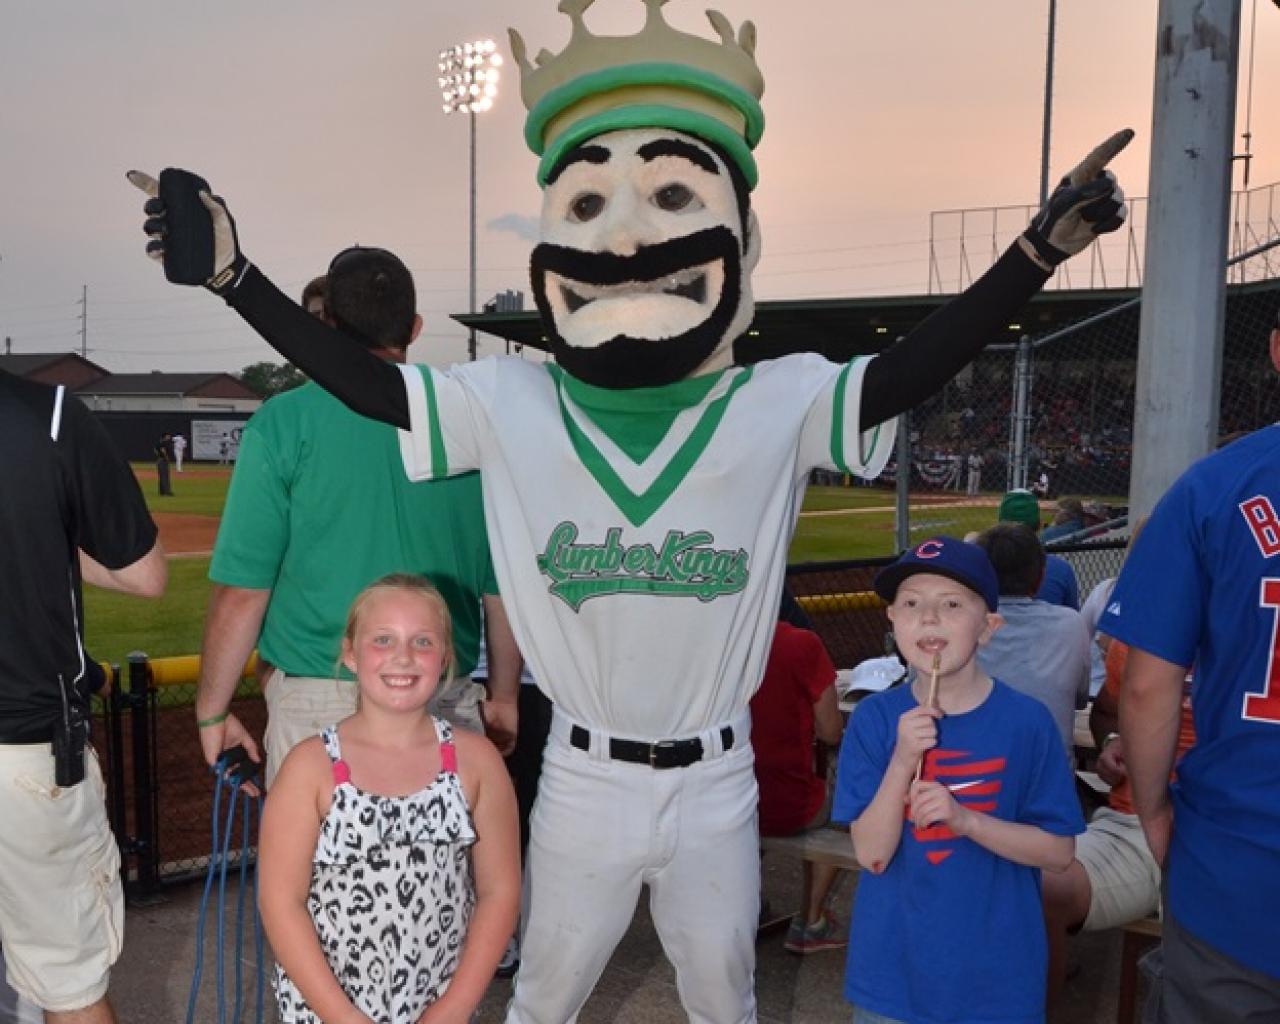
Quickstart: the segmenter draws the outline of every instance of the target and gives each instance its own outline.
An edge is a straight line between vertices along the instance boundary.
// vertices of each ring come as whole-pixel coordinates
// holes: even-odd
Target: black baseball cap
[[[902,553],[896,561],[879,572],[874,581],[875,592],[886,601],[892,603],[903,580],[915,574],[926,573],[948,577],[960,583],[980,596],[992,613],[998,608],[999,589],[997,575],[987,554],[982,548],[953,537],[939,536],[928,539]]]

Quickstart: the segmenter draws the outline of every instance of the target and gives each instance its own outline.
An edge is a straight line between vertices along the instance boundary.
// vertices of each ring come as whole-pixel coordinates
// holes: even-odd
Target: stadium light
[[[470,129],[470,254],[469,311],[475,313],[476,306],[476,114],[489,110],[496,100],[503,60],[493,39],[484,39],[453,46],[441,51],[439,60],[440,80],[444,114],[463,113],[469,115]],[[475,329],[470,327],[468,345],[469,359],[474,360],[477,354]]]

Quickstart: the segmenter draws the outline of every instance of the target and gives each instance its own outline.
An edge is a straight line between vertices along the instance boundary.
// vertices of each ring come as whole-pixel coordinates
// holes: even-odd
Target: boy
[[[865,698],[851,719],[841,748],[833,818],[850,821],[855,853],[867,873],[859,884],[849,949],[845,994],[855,1005],[855,1023],[1041,1022],[1044,1018],[1046,941],[1040,905],[1040,869],[1063,870],[1070,864],[1084,822],[1052,718],[1043,705],[982,673],[975,654],[999,625],[997,575],[982,549],[953,538],[937,537],[909,550],[877,576],[874,589],[887,601],[899,652],[916,671],[914,683]],[[926,706],[935,658],[938,665],[937,707]]]

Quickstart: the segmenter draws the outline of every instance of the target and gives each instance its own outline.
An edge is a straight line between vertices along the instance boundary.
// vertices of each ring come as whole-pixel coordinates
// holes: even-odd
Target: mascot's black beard
[[[619,389],[656,386],[680,381],[693,373],[721,344],[738,309],[741,296],[741,260],[738,240],[727,227],[715,227],[653,246],[641,247],[631,256],[586,251],[550,244],[537,245],[531,256],[531,285],[555,359],[566,372],[591,385]],[[722,293],[708,317],[689,330],[669,338],[647,338],[619,334],[600,345],[588,348],[573,346],[559,333],[546,290],[546,278],[548,271],[571,282],[600,287],[649,283],[719,260],[724,269]]]

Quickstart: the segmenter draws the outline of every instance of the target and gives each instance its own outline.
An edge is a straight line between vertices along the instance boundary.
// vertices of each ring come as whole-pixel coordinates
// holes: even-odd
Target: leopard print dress
[[[330,809],[320,828],[307,905],[330,968],[355,1006],[378,1024],[411,1024],[444,992],[458,964],[475,900],[469,849],[476,836],[458,772],[451,727],[434,718],[441,749],[442,772],[427,787],[406,797],[386,797],[360,790],[351,783],[334,725],[321,734],[333,766],[335,788]],[[276,990],[282,1024],[321,1024],[281,967],[276,968]]]

